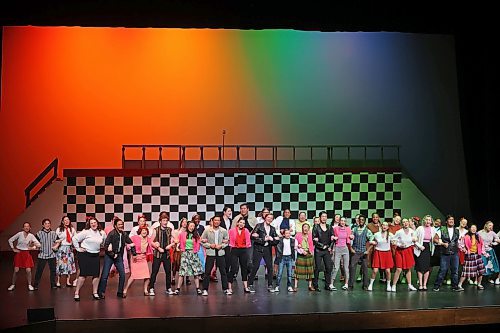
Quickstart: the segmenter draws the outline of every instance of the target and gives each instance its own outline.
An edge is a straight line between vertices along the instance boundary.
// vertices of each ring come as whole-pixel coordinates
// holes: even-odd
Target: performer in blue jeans
[[[296,291],[292,286],[292,269],[296,257],[295,244],[295,239],[291,237],[291,233],[290,230],[286,229],[276,248],[276,258],[279,264],[278,272],[277,276],[276,285],[274,292],[279,292],[279,288],[284,269],[286,266],[287,274],[287,289],[290,293]]]
[[[119,282],[117,294],[118,297],[124,297],[123,291],[125,282],[125,272],[123,262],[123,256],[126,244],[130,244],[132,255],[136,257],[136,252],[134,243],[124,231],[124,222],[116,216],[113,222],[114,228],[107,236],[104,244],[104,248],[106,253],[104,257],[104,262],[100,280],[99,282],[98,291],[99,298],[103,299],[105,292],[110,271],[113,264],[115,265],[119,274]]]
[[[441,246],[440,268],[437,279],[436,279],[433,290],[435,291],[439,291],[448,270],[451,270],[452,284],[452,289],[455,291],[463,291],[464,289],[459,286],[458,270],[459,266],[459,257],[458,253],[459,249],[458,243],[459,237],[459,230],[454,227],[454,217],[449,214],[446,218],[446,225],[442,226],[436,233],[434,237],[434,243]]]

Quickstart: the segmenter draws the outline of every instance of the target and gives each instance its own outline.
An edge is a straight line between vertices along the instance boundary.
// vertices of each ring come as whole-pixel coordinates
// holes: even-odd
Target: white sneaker
[[[35,290],[33,286],[32,285],[28,285],[28,290],[30,291],[34,291]]]
[[[408,285],[408,290],[413,291],[417,291],[417,288],[416,288],[411,284]]]
[[[489,280],[490,285],[491,284],[495,284],[495,281],[493,280]]]
[[[208,291],[207,290],[203,290],[202,295],[203,296],[208,296]]]
[[[294,290],[291,286],[287,288],[288,292],[294,292]]]
[[[276,286],[275,288],[270,291],[273,292],[279,293],[280,289],[279,291],[279,286]]]
[[[387,290],[387,292],[396,291],[395,287],[394,285],[394,290],[392,289],[390,284],[387,284],[386,292]]]
[[[155,292],[154,288],[150,288],[149,292],[149,296],[155,296]]]
[[[165,291],[166,293],[166,294],[170,295],[174,295],[174,293],[170,287],[169,289]]]
[[[15,285],[11,285],[8,287],[8,291],[11,291],[15,289]]]
[[[372,291],[373,290],[373,286],[370,284],[367,289],[367,291]]]
[[[391,286],[393,287],[388,287],[390,286],[387,287],[387,291],[396,292],[396,285]],[[390,288],[390,290],[388,289]]]
[[[232,295],[233,294],[231,290],[228,289],[223,292],[227,295]]]
[[[497,278],[495,281],[495,285],[500,285],[500,278]]]

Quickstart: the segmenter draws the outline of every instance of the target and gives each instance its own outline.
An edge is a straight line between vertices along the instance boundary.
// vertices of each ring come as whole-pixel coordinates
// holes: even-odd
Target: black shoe
[[[313,288],[315,289],[314,290],[317,292],[321,292],[320,288],[317,286]]]
[[[254,280],[258,280],[258,276],[256,275],[254,278]]]
[[[101,299],[99,295],[98,294],[94,294],[92,295],[94,300],[100,300]]]
[[[74,295],[74,300],[78,302],[80,301],[80,299],[79,295]]]
[[[39,289],[38,286],[33,286],[34,291],[35,290],[38,290]]]
[[[117,297],[120,298],[126,298],[126,294],[121,292],[117,292]]]
[[[99,299],[105,299],[105,295],[103,294],[99,294],[98,293]]]

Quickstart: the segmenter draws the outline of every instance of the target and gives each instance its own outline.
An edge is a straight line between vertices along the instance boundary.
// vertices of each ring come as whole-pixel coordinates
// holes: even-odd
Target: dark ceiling
[[[340,2],[326,1],[190,1],[149,0],[144,1],[90,0],[79,1],[8,0],[0,2],[0,21],[2,25],[81,26],[168,27],[263,29],[277,28],[286,29],[333,31],[391,31],[456,34],[464,27],[470,28],[470,23],[474,21],[473,28],[486,29],[494,24],[487,17],[493,17],[494,10],[486,8],[481,9],[456,5],[452,6],[425,4],[425,2],[411,3],[386,4],[379,2],[344,1]]]

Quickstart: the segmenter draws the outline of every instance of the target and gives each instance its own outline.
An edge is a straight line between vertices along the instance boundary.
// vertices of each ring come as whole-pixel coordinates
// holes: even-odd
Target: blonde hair
[[[494,225],[492,221],[490,220],[489,220],[485,222],[483,229],[486,233],[487,231],[487,226],[490,224]]]
[[[434,223],[434,221],[431,215],[428,214],[426,215],[422,218],[421,225],[421,226],[425,226],[425,223],[427,222],[425,222],[427,218],[430,218],[431,220],[431,227]]]

